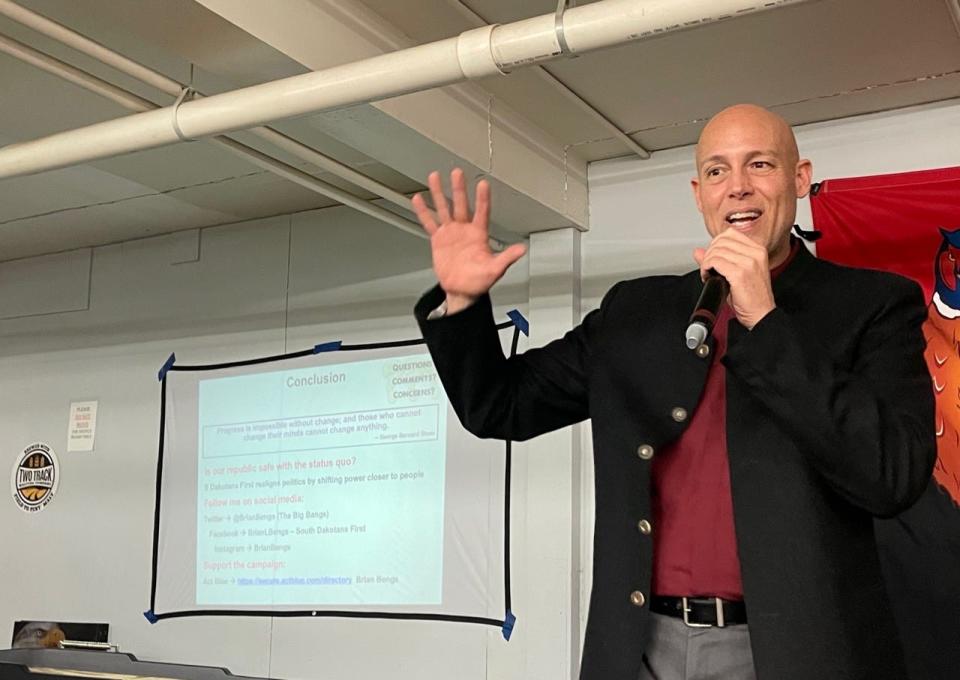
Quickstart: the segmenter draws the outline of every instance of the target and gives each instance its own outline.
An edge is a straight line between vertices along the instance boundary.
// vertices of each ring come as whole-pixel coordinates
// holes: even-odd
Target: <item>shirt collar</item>
[[[801,246],[799,240],[791,236],[790,243],[790,251],[785,260],[770,271],[771,280],[776,279],[791,263],[796,257],[798,250]]]

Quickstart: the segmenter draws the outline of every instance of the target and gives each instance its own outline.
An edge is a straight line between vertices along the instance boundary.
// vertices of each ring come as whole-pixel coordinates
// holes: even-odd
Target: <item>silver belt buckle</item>
[[[683,615],[683,621],[686,626],[694,628],[700,628],[713,627],[713,624],[695,623],[690,622],[689,617],[690,610],[687,597],[682,597]],[[715,603],[716,609],[717,622],[716,627],[725,627],[725,623],[723,611],[723,601],[719,598],[713,598]]]

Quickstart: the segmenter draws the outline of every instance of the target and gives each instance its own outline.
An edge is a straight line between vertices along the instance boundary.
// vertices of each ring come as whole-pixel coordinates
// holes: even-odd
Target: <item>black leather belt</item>
[[[728,601],[717,598],[697,598],[658,596],[652,596],[650,604],[650,610],[655,613],[680,618],[690,627],[721,627],[747,623],[745,603],[741,601]]]

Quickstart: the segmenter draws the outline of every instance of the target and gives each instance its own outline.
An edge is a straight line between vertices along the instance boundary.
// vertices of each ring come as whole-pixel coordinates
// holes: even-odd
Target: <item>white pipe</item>
[[[543,67],[536,66],[541,78],[589,116],[610,132],[613,137],[619,141],[633,153],[643,159],[649,159],[651,154],[648,150],[634,140],[630,136],[582,97]],[[490,24],[487,20],[467,5],[461,0],[456,0],[455,6],[468,20],[481,25]]]
[[[358,211],[387,223],[415,236],[425,239],[429,238],[426,232],[417,224],[374,204],[359,198],[345,191],[316,178],[311,175],[227,137],[215,137],[215,141],[236,152],[248,160],[288,180],[313,191],[330,197]]]
[[[136,112],[142,112],[157,109],[157,105],[113,85],[101,79],[51,56],[36,50],[7,36],[0,34],[0,51],[97,94]]]
[[[426,232],[415,223],[381,207],[371,203],[248,146],[224,136],[216,136],[208,140],[227,148],[258,166],[308,189],[336,200],[341,203],[421,238],[427,238]],[[110,83],[6,36],[0,35],[0,51],[107,98],[131,110],[141,112],[159,109],[158,105],[137,96]],[[289,139],[278,133],[282,139]],[[405,207],[410,201],[404,200]]]
[[[135,151],[262,125],[269,121],[328,110],[450,84],[461,80],[495,74],[560,56],[554,13],[506,25],[475,29],[452,38],[324,70],[217,95],[171,107],[97,124],[0,149],[0,178],[29,174]],[[578,53],[805,0],[610,0],[603,0],[566,11],[563,24],[566,40],[572,52]]]
[[[21,6],[11,0],[0,0],[0,14],[46,36],[174,97],[178,96],[186,86],[101,44],[61,24]],[[404,209],[409,209],[409,198],[387,186],[374,180],[296,140],[270,128],[258,127],[249,131],[254,134],[295,156],[342,178],[353,184],[385,199]],[[43,68],[36,60],[50,57],[34,50],[39,57],[27,53],[22,56],[10,50],[3,51]],[[116,92],[105,93],[93,88],[98,86],[80,77],[83,82],[71,81],[115,101]],[[70,80],[69,70],[79,70],[62,61],[56,60],[62,71],[56,74]],[[160,108],[152,104],[144,108],[132,110],[144,111]],[[203,97],[198,91],[194,98]]]
[[[120,55],[92,40],[83,36],[64,26],[17,4],[11,0],[0,0],[0,14],[34,30],[105,63],[109,63]],[[162,91],[166,91],[169,79],[154,71],[131,60],[126,60],[124,72]]]
[[[369,177],[302,143],[295,139],[268,127],[257,127],[248,131],[255,135],[298,158],[321,168],[406,210],[410,211],[410,198],[403,194]]]

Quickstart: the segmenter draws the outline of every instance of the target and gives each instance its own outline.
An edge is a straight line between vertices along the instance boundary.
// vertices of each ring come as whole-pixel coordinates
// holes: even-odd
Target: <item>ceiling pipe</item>
[[[474,29],[455,37],[315,72],[258,85],[45,137],[0,148],[0,178],[30,174],[121,154],[258,126],[271,121],[354,105],[500,73],[562,56],[554,13],[509,24]],[[563,16],[562,34],[571,55],[807,0],[602,0],[568,10]]]
[[[133,111],[142,112],[159,108],[156,104],[118,87],[82,70],[24,44],[0,33],[0,51],[42,70],[97,94]]]
[[[19,5],[11,0],[0,0],[0,14],[12,20],[71,48],[176,98],[186,86],[87,37],[59,23]],[[403,194],[288,136],[266,127],[258,127],[249,131],[298,158],[321,168],[404,209],[409,210],[409,198]],[[194,90],[194,98],[199,99],[205,95]]]
[[[427,238],[427,234],[419,225],[377,205],[355,196],[344,190],[329,184],[299,169],[225,136],[215,136],[208,140],[226,148],[256,165],[305,188],[338,201],[345,205],[421,238]],[[0,51],[106,98],[132,111],[143,112],[159,109],[158,105],[73,66],[6,36],[0,34]]]
[[[15,3],[10,0],[0,0],[0,14],[35,31],[73,48],[105,63],[119,56],[111,50],[62,25]],[[125,73],[164,92],[168,79],[155,71],[130,60],[125,66]]]
[[[558,78],[543,67],[537,66],[535,70],[543,80],[602,126],[608,130],[611,135],[625,146],[632,153],[645,160],[651,157],[650,151],[640,145],[597,109]],[[455,6],[463,15],[476,24],[488,25],[489,21],[469,6],[462,0],[455,0]]]

